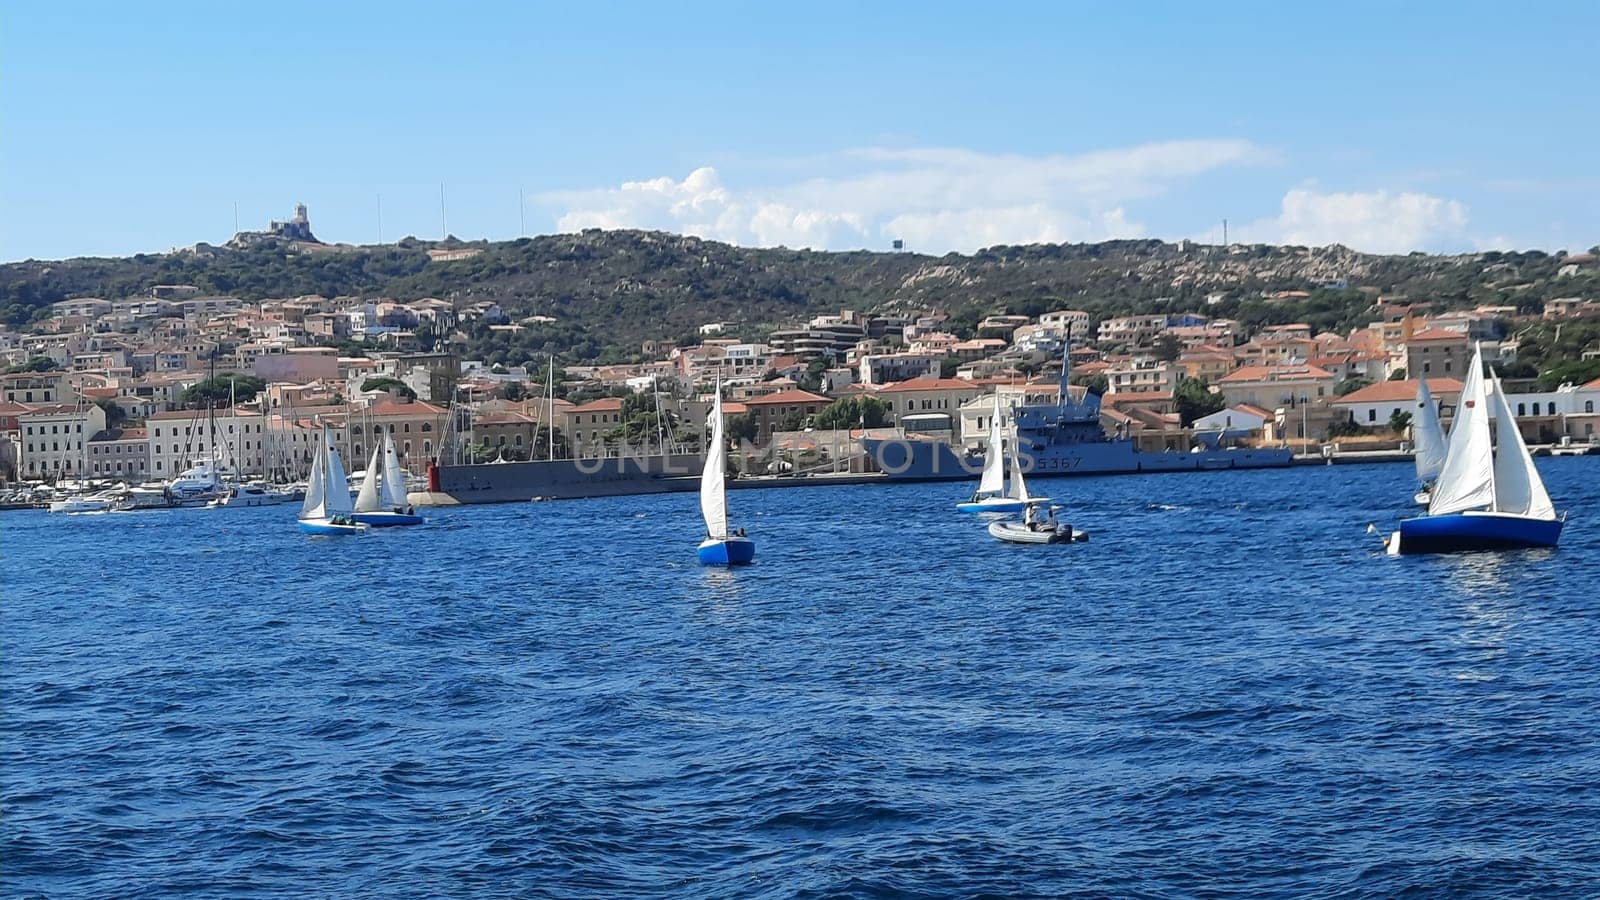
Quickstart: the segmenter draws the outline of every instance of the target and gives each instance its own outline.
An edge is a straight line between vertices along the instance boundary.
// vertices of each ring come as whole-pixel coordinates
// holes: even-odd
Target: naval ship
[[[1100,397],[1088,391],[1080,402],[1068,391],[1070,364],[1064,357],[1059,382],[1059,401],[1054,404],[1020,405],[1013,410],[1017,447],[1024,471],[1033,476],[1057,476],[1284,467],[1292,463],[1292,452],[1285,448],[1222,447],[1222,439],[1230,435],[1214,433],[1196,435],[1198,445],[1188,452],[1154,452],[1138,450],[1132,438],[1124,434],[1108,435],[1100,424]],[[887,437],[867,435],[861,439],[866,456],[892,480],[923,481],[971,479],[983,469],[982,453],[964,456],[944,440],[919,436]]]

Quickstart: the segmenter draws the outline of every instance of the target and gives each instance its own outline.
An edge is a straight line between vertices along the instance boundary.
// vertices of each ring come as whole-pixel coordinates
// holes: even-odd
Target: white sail
[[[1448,444],[1446,458],[1433,492],[1428,511],[1430,515],[1439,515],[1486,507],[1493,503],[1495,495],[1494,481],[1495,477],[1487,401],[1482,373],[1481,352],[1475,345],[1473,358],[1463,386]]]
[[[319,443],[313,456],[307,489],[299,519],[318,519],[326,517],[325,502],[326,493],[324,484],[325,454],[324,447]]]
[[[323,432],[327,458],[324,473],[325,509],[329,515],[348,514],[354,511],[353,505],[349,491],[348,482],[339,454],[326,425],[323,425]]]
[[[988,436],[988,445],[983,468],[977,490],[979,494],[999,495],[1004,492],[1004,462],[1000,421],[1001,417],[1001,408],[998,392],[994,396],[992,413]]]
[[[1417,408],[1414,418],[1413,436],[1415,444],[1415,464],[1417,477],[1420,482],[1433,482],[1443,469],[1446,453],[1446,444],[1437,409],[1431,397],[1426,378],[1420,378],[1417,396]]]
[[[356,498],[354,510],[358,512],[375,512],[381,508],[379,489],[380,475],[380,459],[382,452],[381,447],[375,447],[367,467],[364,480]]]
[[[1009,443],[1009,460],[1012,472],[1009,497],[1024,502],[1031,500],[1024,480],[1024,476],[1017,447],[1018,443],[1014,434]]]
[[[1516,424],[1497,374],[1493,379],[1493,399],[1497,447],[1494,466],[1494,509],[1499,512],[1513,513],[1539,519],[1554,520],[1556,516],[1554,508]]]
[[[727,523],[725,489],[725,475],[726,455],[719,381],[709,423],[710,435],[702,477],[700,493],[700,504],[708,536],[715,538],[727,538]]]
[[[391,434],[386,433],[384,437],[383,452],[383,475],[381,491],[381,503],[391,508],[404,508],[407,504],[406,477],[399,460]]]

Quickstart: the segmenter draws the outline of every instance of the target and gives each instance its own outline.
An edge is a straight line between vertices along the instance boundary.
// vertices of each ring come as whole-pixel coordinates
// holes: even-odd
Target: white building
[[[76,298],[56,302],[52,304],[54,315],[59,318],[74,316],[81,316],[92,319],[110,313],[114,307],[111,301],[97,298]]]
[[[882,385],[939,374],[940,358],[932,353],[907,352],[891,354],[868,354],[861,357],[858,363],[858,381],[864,385]]]
[[[1064,333],[1069,331],[1072,336],[1085,340],[1089,335],[1090,316],[1088,312],[1080,310],[1058,310],[1045,313],[1039,316],[1039,324],[1049,329],[1060,331]]]
[[[258,413],[223,410],[215,414],[215,431],[205,410],[179,410],[157,413],[147,420],[147,437],[151,477],[160,480],[169,479],[200,461],[214,459],[244,475],[264,475],[268,451],[268,441],[262,416]]]
[[[1112,394],[1139,393],[1170,393],[1176,390],[1184,375],[1184,371],[1180,366],[1170,363],[1146,363],[1108,368],[1105,373],[1108,383],[1108,392]]]
[[[105,412],[97,406],[90,404],[48,404],[17,415],[21,444],[19,474],[28,479],[75,477],[86,470],[88,440],[105,428]]]

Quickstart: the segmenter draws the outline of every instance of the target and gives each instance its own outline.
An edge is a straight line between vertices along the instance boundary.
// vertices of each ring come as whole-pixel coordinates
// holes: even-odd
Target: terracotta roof
[[[516,425],[531,424],[535,421],[529,417],[516,412],[498,411],[477,414],[473,419],[474,424],[492,425],[501,424]]]
[[[1446,341],[1467,343],[1468,339],[1466,334],[1459,332],[1435,328],[1415,332],[1407,343],[1422,342],[1442,342]]]
[[[619,398],[601,398],[583,404],[571,407],[567,412],[576,413],[619,412],[623,401]]]
[[[1260,417],[1264,419],[1269,420],[1275,417],[1273,413],[1261,407],[1250,404],[1236,404],[1232,409]]]
[[[406,402],[388,400],[363,408],[352,411],[359,415],[383,416],[394,415],[445,415],[445,409],[420,400]]]
[[[1324,379],[1332,379],[1333,375],[1320,367],[1309,365],[1296,365],[1274,366],[1251,365],[1242,367],[1220,378],[1217,383],[1234,383],[1264,381],[1294,381]]]
[[[723,403],[722,407],[724,416],[737,415],[742,415],[748,413],[748,407],[744,403],[728,401]]]
[[[1586,383],[1581,387],[1588,389],[1600,389],[1600,378],[1598,378]]]
[[[945,390],[954,390],[969,389],[975,387],[975,382],[970,380],[955,378],[944,378],[929,376],[924,376],[913,379],[892,383],[879,388],[879,393],[886,393],[912,391]]]
[[[803,390],[791,389],[753,398],[746,401],[746,406],[816,403],[830,403],[829,399]]]
[[[1172,392],[1130,392],[1126,393],[1109,393],[1101,396],[1102,405],[1127,405],[1143,403],[1152,403],[1167,402],[1173,400],[1174,396]]]
[[[156,412],[146,417],[149,420],[185,420],[198,417],[204,419],[207,415],[207,411],[203,409],[186,409],[182,410]],[[257,410],[238,408],[231,411],[226,408],[218,408],[215,413],[219,419],[228,418],[258,416],[262,414]],[[345,407],[339,407],[338,411],[343,412]]]
[[[81,411],[81,407],[75,404],[45,404],[36,406],[24,412],[19,413],[19,415],[61,415]]]
[[[1333,402],[1337,404],[1388,402],[1411,400],[1417,396],[1418,380],[1409,380],[1388,381],[1372,384],[1339,398],[1335,398]],[[1436,397],[1451,394],[1459,394],[1462,388],[1462,382],[1452,378],[1429,378],[1428,385],[1431,393]]]
[[[125,429],[112,429],[99,431],[89,439],[91,443],[95,443],[125,440],[144,440],[148,437],[146,429],[140,428],[127,428]]]
[[[8,401],[0,400],[0,416],[13,416],[32,411],[34,407],[30,405]]]

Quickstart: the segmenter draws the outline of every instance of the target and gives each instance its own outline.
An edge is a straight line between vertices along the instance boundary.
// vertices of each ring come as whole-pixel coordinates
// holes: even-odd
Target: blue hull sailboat
[[[1437,553],[1556,546],[1565,520],[1558,517],[1518,429],[1498,377],[1492,375],[1493,391],[1486,390],[1480,350],[1475,346],[1472,364],[1464,383],[1443,465],[1432,491],[1427,515],[1401,521],[1386,543],[1388,554]],[[1492,441],[1490,419],[1494,420]]]
[[[323,425],[317,453],[313,457],[312,468],[304,501],[298,517],[298,527],[302,532],[319,535],[337,535],[366,532],[367,526],[351,519],[353,507],[343,466],[327,426]]]
[[[375,447],[351,516],[355,521],[375,527],[409,526],[423,524],[426,519],[411,512],[406,499],[405,476],[398,459],[391,434],[386,433],[381,447]]]
[[[707,535],[697,548],[698,561],[703,565],[731,566],[748,564],[753,561],[756,546],[740,529],[730,532],[727,521],[725,481],[726,451],[719,380],[709,425],[710,435],[700,490],[700,503]]]

